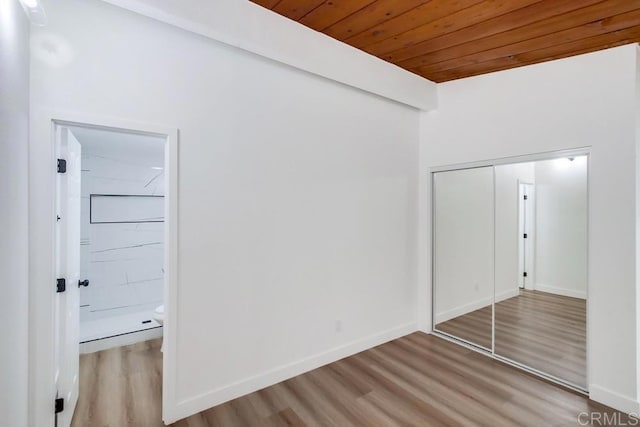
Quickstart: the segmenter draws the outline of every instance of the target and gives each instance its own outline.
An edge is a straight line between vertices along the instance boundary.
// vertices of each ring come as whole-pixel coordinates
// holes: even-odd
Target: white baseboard
[[[155,328],[129,333],[123,334],[117,336],[99,339],[81,343],[80,346],[80,354],[91,353],[108,349],[132,344],[162,337],[163,335],[163,331],[162,327],[157,327]]]
[[[575,298],[586,299],[587,295],[586,294],[586,290],[582,291],[570,289],[556,287],[543,284],[535,284],[534,289],[537,291],[545,292],[563,296],[571,297]]]
[[[274,369],[266,372],[222,387],[179,402],[176,408],[170,412],[174,417],[165,421],[165,423],[171,423],[231,400],[272,385],[357,353],[417,331],[417,325],[414,321],[406,324],[345,344],[327,351]]]
[[[520,287],[516,287],[516,288],[496,294],[495,297],[495,303],[500,302],[514,297],[519,296],[520,291]]]
[[[640,405],[638,401],[632,398],[620,394],[596,385],[591,384],[589,387],[589,398],[593,400],[628,414],[637,415],[640,413]]]
[[[463,315],[490,305],[494,302],[494,298],[490,296],[490,297],[483,298],[454,308],[440,313],[436,314],[435,319],[435,323],[438,324]],[[505,291],[495,295],[495,302],[499,302],[519,295],[519,288],[515,288],[507,291]]]
[[[435,319],[435,323],[438,324],[474,311],[490,305],[492,304],[494,298],[487,297],[450,309],[436,314]]]

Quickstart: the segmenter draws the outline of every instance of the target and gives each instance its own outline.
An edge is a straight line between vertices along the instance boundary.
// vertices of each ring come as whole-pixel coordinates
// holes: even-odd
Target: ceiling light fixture
[[[38,5],[38,0],[20,0],[23,5],[24,6],[28,8],[36,8]]]
[[[46,25],[47,20],[45,12],[43,7],[39,0],[19,0],[24,10],[32,24],[38,26],[42,26]]]

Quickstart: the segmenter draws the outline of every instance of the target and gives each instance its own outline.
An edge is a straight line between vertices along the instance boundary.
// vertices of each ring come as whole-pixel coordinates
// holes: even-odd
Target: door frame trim
[[[523,265],[523,271],[527,271],[527,279],[524,280],[524,284],[522,289],[527,289],[527,280],[531,283],[534,283],[535,273],[535,242],[531,245],[533,248],[533,254],[528,255],[526,248],[528,242],[523,242],[523,247],[525,254]],[[533,186],[534,198],[535,201],[535,184],[517,179],[518,207],[517,206],[518,215],[518,242],[516,250],[518,252],[519,258],[522,254],[520,252],[520,240],[523,240],[523,236],[524,230],[520,230],[520,220],[523,213],[521,207],[522,200],[520,191],[523,186]],[[524,216],[525,214],[525,228],[531,230],[531,228],[527,226],[528,223],[525,209]],[[527,259],[529,259],[529,263],[533,268],[527,269]],[[535,227],[535,205],[534,208],[534,215],[533,219],[534,223],[533,228]],[[536,233],[535,228],[533,231],[533,238],[535,241]],[[519,271],[519,275],[523,272]]]
[[[518,163],[523,163],[547,160],[551,160],[559,158],[570,157],[574,157],[591,154],[591,147],[579,147],[573,149],[559,150],[522,155],[505,157],[460,163],[448,164],[440,166],[433,166],[428,168],[429,174],[440,172],[494,166]]]
[[[164,283],[165,317],[164,330],[165,350],[163,354],[163,419],[170,419],[175,412],[176,392],[176,352],[174,327],[177,316],[178,249],[178,154],[179,132],[177,127],[155,124],[135,122],[124,119],[43,109],[32,111],[29,145],[29,352],[29,427],[54,426],[55,371],[54,360],[54,327],[53,316],[55,268],[55,228],[56,170],[54,166],[56,157],[56,128],[60,126],[74,126],[103,129],[158,136],[165,138],[165,212],[167,216],[165,224],[165,279]]]

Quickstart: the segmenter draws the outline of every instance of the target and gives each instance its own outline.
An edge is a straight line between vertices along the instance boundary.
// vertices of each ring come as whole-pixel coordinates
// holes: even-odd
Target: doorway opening
[[[163,337],[166,262],[168,258],[167,244],[169,235],[166,221],[169,204],[164,195],[169,183],[166,173],[167,157],[167,136],[77,123],[55,124],[55,146],[57,161],[56,189],[55,262],[57,286],[54,302],[54,360],[56,396],[56,426],[71,426],[81,387],[80,355]],[[162,361],[161,352],[157,347],[157,353],[149,356]]]

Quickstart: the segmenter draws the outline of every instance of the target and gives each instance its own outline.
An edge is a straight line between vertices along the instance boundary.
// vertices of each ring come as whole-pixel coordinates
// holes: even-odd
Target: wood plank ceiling
[[[640,0],[344,0],[251,0],[262,6],[435,82],[441,82],[561,58],[640,41]]]

